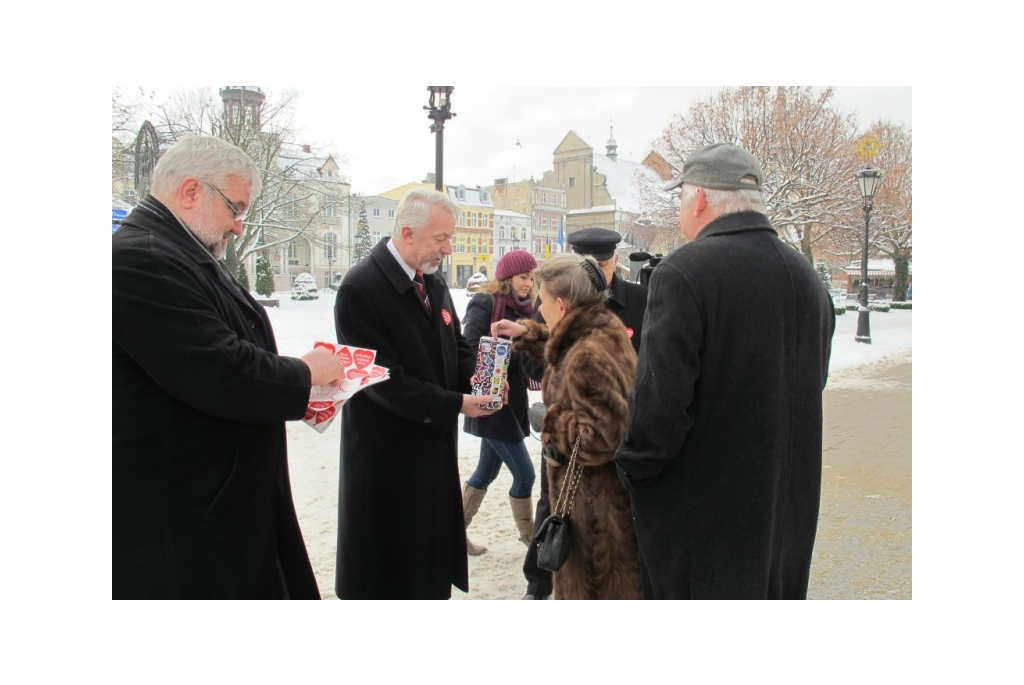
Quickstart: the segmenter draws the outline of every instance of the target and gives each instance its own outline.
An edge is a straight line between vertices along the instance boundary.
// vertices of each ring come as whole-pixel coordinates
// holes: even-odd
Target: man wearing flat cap
[[[647,287],[621,278],[617,274],[618,257],[615,250],[621,239],[620,233],[603,228],[594,227],[580,229],[569,234],[566,239],[575,253],[592,256],[598,263],[609,285],[610,294],[604,305],[624,323],[628,335],[635,350],[639,351],[647,300]],[[532,539],[524,563],[524,575],[529,583],[525,599],[543,599],[552,593],[551,572],[538,567],[536,563],[537,547]],[[548,492],[546,469],[541,469],[541,496],[538,501],[535,516],[535,531],[550,513],[550,502],[543,494]],[[527,368],[527,374],[539,379],[543,374],[543,364],[539,369]],[[534,308],[538,313],[535,318],[539,319],[539,308]]]
[[[648,305],[634,388],[630,394],[626,435],[615,456],[620,476],[630,491],[637,537],[645,569],[645,597],[658,599],[725,598],[806,599],[820,497],[822,442],[822,392],[826,383],[835,315],[831,299],[807,258],[780,240],[766,215],[761,189],[764,177],[758,160],[742,147],[714,143],[690,154],[679,177],[663,188],[680,194],[680,227],[688,242],[662,259],[650,278]]]

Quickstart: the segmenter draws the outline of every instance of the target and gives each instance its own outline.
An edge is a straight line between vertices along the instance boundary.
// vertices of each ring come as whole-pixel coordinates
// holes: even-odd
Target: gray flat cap
[[[684,163],[683,172],[679,177],[663,186],[664,191],[674,190],[684,183],[710,189],[729,190],[760,190],[764,177],[758,160],[746,150],[736,145],[724,143],[715,143],[699,149],[691,154]]]

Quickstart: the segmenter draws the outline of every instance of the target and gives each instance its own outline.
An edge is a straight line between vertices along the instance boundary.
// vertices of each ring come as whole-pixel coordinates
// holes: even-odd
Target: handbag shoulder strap
[[[562,516],[567,516],[571,509],[578,486],[584,467],[578,463],[577,455],[581,439],[581,431],[578,429],[572,453],[568,463],[566,476],[563,480],[560,490],[558,501],[554,512]],[[566,487],[571,479],[572,483],[571,486]]]

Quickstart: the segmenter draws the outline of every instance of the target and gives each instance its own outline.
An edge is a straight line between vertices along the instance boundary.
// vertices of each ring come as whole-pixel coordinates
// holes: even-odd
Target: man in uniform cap
[[[620,233],[602,228],[592,227],[574,231],[567,236],[567,241],[578,254],[592,256],[599,264],[609,285],[610,295],[604,304],[622,320],[635,351],[639,351],[647,297],[647,287],[621,279],[617,273],[618,256],[614,250],[621,240]],[[535,542],[531,539],[524,565],[524,574],[529,583],[525,599],[543,599],[551,594],[551,573],[538,567],[536,563],[537,550]],[[550,503],[545,495],[548,491],[546,468],[541,470],[541,495],[536,508],[534,533],[550,512]],[[525,368],[531,378],[539,379],[543,374],[543,368],[535,369]]]
[[[620,233],[606,229],[594,227],[581,229],[568,235],[567,240],[576,254],[593,256],[598,262],[609,284],[610,296],[606,303],[609,309],[623,321],[635,350],[639,352],[643,320],[646,307],[647,287],[621,279],[617,273],[618,256],[614,250],[621,240]]]

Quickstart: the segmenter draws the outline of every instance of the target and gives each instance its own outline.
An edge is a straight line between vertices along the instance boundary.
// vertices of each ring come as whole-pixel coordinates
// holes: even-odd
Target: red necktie
[[[413,279],[413,282],[422,301],[428,313],[431,312],[430,303],[425,291],[425,283],[423,279],[423,271],[417,270]]]

